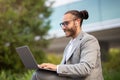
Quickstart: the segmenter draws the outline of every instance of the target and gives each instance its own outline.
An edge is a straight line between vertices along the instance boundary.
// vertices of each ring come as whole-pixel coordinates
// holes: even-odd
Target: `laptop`
[[[32,54],[32,53],[29,48],[28,46],[20,46],[22,47],[17,47],[16,50],[18,54],[20,57],[20,58],[22,61],[25,67],[29,69],[36,69],[47,70],[52,71],[54,70],[47,69],[39,68],[37,63],[33,55]]]

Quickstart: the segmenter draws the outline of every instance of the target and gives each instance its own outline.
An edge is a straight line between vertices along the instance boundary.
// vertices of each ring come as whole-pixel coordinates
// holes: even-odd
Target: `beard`
[[[67,29],[64,30],[66,37],[74,37],[76,34],[76,28],[74,26],[73,28]]]

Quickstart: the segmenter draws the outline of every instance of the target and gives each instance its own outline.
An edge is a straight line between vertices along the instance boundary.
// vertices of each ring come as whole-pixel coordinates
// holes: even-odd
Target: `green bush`
[[[120,80],[120,75],[119,77],[120,73],[120,49],[110,49],[109,56],[110,54],[109,61],[107,62],[103,62],[102,66],[103,64],[103,71],[104,79],[107,80]]]
[[[62,57],[62,55],[58,54],[54,54],[51,53],[46,55],[47,57],[47,58],[45,62],[56,64],[60,64]]]

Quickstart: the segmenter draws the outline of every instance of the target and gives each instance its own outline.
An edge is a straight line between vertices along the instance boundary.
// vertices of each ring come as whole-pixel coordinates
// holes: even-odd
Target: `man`
[[[49,63],[44,63],[40,65],[37,65],[41,68],[48,69],[52,69],[50,70],[56,71],[56,73],[52,73],[42,71],[38,70],[36,72],[33,76],[33,80],[103,80],[101,64],[100,53],[100,49],[99,44],[96,38],[95,37],[84,32],[83,32],[81,27],[84,19],[88,19],[89,16],[87,11],[85,10],[78,12],[80,11],[74,10],[70,10],[65,13],[63,17],[63,22],[61,23],[60,24],[62,28],[65,33],[66,37],[70,37],[72,38],[69,43],[66,47],[64,51],[64,55],[60,65],[56,65]],[[46,75],[47,78],[47,73],[50,75],[48,75],[49,79],[43,78],[42,74],[43,75]]]

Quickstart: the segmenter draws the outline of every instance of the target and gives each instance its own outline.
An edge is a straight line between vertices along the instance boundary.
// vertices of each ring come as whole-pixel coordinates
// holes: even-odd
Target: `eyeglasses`
[[[75,19],[71,19],[73,20],[65,21],[61,23],[60,24],[61,27],[66,26],[64,27],[68,26],[68,24],[72,21],[77,20]]]

